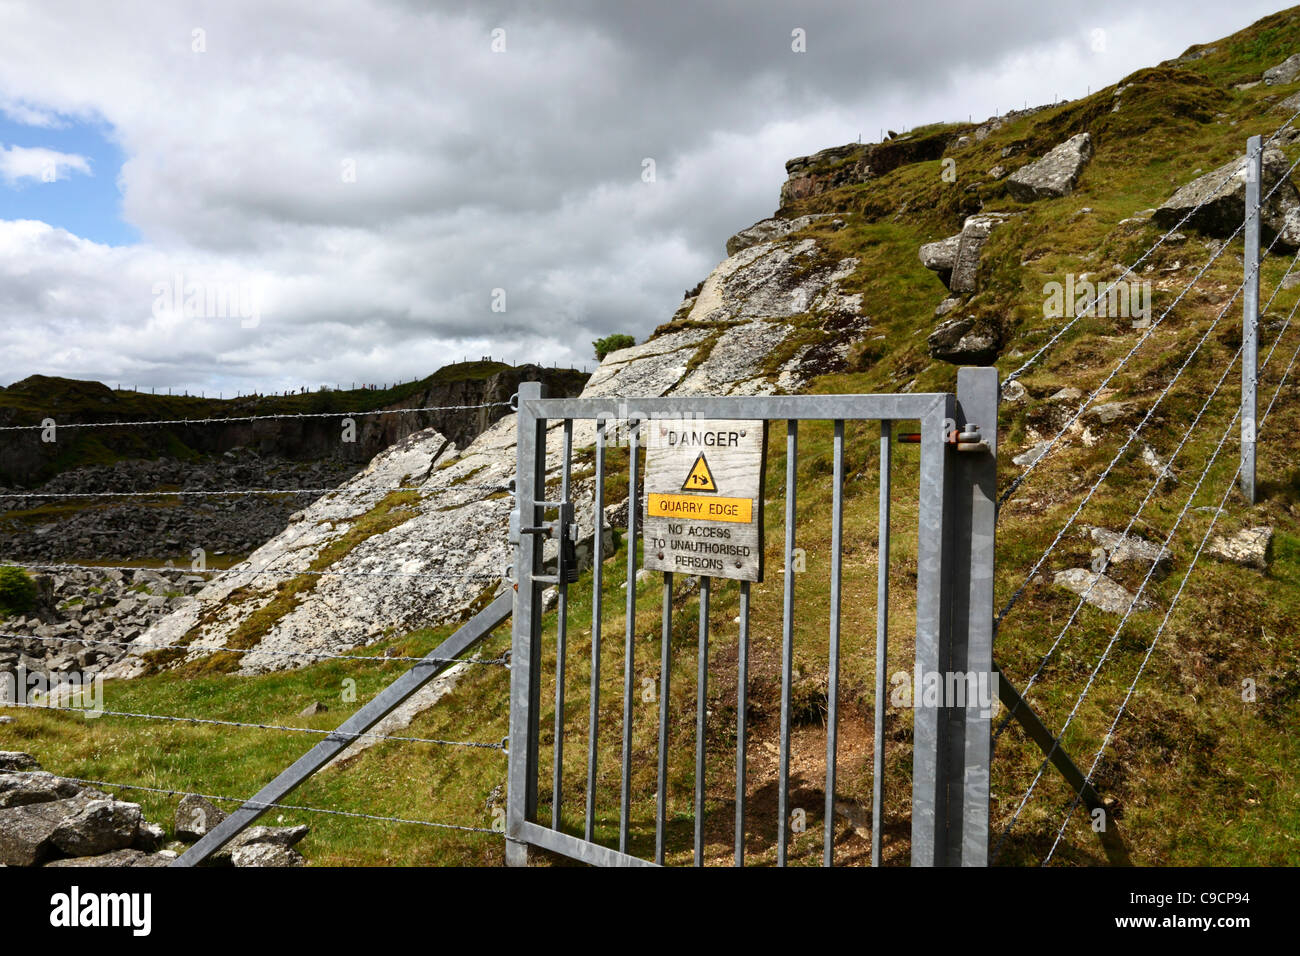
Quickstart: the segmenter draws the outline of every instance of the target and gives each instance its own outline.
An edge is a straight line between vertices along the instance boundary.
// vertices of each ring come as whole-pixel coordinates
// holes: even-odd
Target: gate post
[[[520,839],[523,823],[535,820],[537,807],[538,733],[540,709],[541,586],[533,579],[543,564],[542,536],[528,531],[541,525],[544,515],[537,502],[544,499],[546,456],[546,423],[529,410],[527,401],[544,397],[544,385],[536,382],[523,382],[519,384],[516,420],[517,468],[515,482],[516,511],[513,517],[515,603],[512,621],[506,839],[506,865],[527,866],[529,845]]]
[[[1245,195],[1243,327],[1241,414],[1241,455],[1240,488],[1248,504],[1256,504],[1256,435],[1258,352],[1260,245],[1260,198],[1262,171],[1262,137],[1257,135],[1248,139],[1247,150]]]
[[[996,368],[959,368],[956,400],[943,430],[956,429],[940,438],[923,432],[921,536],[918,558],[918,623],[914,710],[914,751],[912,861],[913,866],[985,866],[988,859],[991,721],[998,699],[992,660],[994,547],[996,515],[996,460],[999,387]],[[926,504],[926,490],[942,494],[942,505]],[[927,686],[939,690],[937,703],[926,699]]]

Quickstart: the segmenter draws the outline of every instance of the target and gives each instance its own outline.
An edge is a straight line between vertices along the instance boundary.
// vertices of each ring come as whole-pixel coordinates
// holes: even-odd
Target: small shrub
[[[36,584],[28,574],[20,568],[9,566],[0,567],[0,612],[7,614],[20,614],[31,610],[36,603],[37,593]]]
[[[597,361],[602,361],[609,353],[630,347],[636,344],[634,336],[622,333],[615,333],[596,340],[592,342]]]

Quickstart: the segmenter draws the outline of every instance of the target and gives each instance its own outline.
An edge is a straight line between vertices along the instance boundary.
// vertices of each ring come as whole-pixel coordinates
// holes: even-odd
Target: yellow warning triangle
[[[682,491],[693,491],[716,492],[717,488],[703,452],[701,452],[689,472],[682,487]]]

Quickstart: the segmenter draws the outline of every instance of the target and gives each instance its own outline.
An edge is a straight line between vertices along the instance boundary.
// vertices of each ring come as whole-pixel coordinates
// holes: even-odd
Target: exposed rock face
[[[1085,598],[1086,603],[1106,612],[1121,614],[1127,611],[1133,603],[1135,595],[1114,580],[1103,574],[1098,574],[1083,568],[1073,568],[1057,572],[1054,577],[1054,583],[1058,586],[1063,587]],[[1138,600],[1136,609],[1145,609],[1151,607],[1150,602],[1143,598]]]
[[[1281,63],[1265,71],[1262,78],[1265,85],[1285,85],[1294,82],[1300,75],[1300,54],[1293,54]]]
[[[961,237],[960,233],[941,240],[921,245],[918,254],[921,262],[926,268],[936,272],[944,283],[948,285],[956,259]]]
[[[786,163],[788,178],[781,191],[781,203],[783,207],[797,200],[814,196],[838,187],[866,181],[883,175],[901,166],[940,159],[948,144],[950,133],[939,132],[927,135],[902,137],[878,144],[852,144],[826,149],[810,156],[796,157]]]
[[[1243,156],[1195,179],[1178,189],[1152,216],[1153,222],[1165,229],[1172,228],[1200,204],[1185,225],[1212,237],[1225,238],[1232,236],[1244,220],[1247,158]],[[1300,248],[1300,194],[1289,178],[1279,186],[1264,204],[1261,220],[1261,236],[1267,244],[1277,238],[1278,246],[1293,250]],[[1263,150],[1261,196],[1266,196],[1286,176],[1290,164],[1281,150],[1271,148]]]
[[[803,228],[821,218],[827,218],[830,214],[818,214],[798,217],[793,219],[773,218],[764,219],[745,229],[738,232],[727,240],[726,249],[728,257],[733,256],[742,250],[760,243],[770,242],[783,237],[789,233]]]
[[[462,448],[430,428],[389,448],[334,493],[323,496],[292,516],[287,527],[238,566],[206,583],[187,604],[147,629],[132,644],[132,655],[105,670],[106,677],[129,677],[203,656],[227,645],[231,634],[260,610],[270,621],[240,660],[241,673],[256,673],[313,662],[313,654],[344,653],[386,635],[458,621],[478,601],[496,592],[511,558],[506,528],[513,501],[503,490],[515,471],[514,417],[510,415]],[[812,376],[841,368],[851,342],[870,327],[861,309],[861,296],[841,288],[857,268],[857,259],[828,259],[814,240],[779,239],[746,247],[720,264],[678,312],[674,323],[650,341],[608,354],[582,391],[586,398],[610,397],[610,414],[627,414],[620,404],[629,397],[700,393],[761,394],[797,389]],[[580,565],[588,559],[593,526],[591,477],[573,481]],[[338,556],[338,542],[386,500],[394,519]],[[321,570],[291,602],[275,603],[279,585],[309,570]],[[594,445],[594,423],[575,422],[574,449]],[[559,479],[559,424],[548,448],[548,476]],[[141,656],[169,647],[170,659],[158,665]],[[395,509],[389,496],[399,491],[408,502]],[[443,676],[454,682],[459,671],[454,667]],[[799,347],[787,344],[798,327]],[[548,542],[547,560],[553,560],[555,542]],[[790,354],[774,362],[773,351]]]
[[[973,317],[965,317],[944,322],[928,337],[927,342],[930,355],[936,359],[954,364],[983,365],[990,363],[997,355],[999,345],[996,333]]]
[[[919,258],[925,267],[936,272],[952,292],[970,292],[975,290],[977,274],[981,251],[993,228],[1007,219],[1009,215],[1002,213],[981,213],[967,218],[960,233],[939,241],[922,245],[919,251]]]
[[[1207,548],[1207,553],[1218,559],[1266,571],[1272,557],[1273,527],[1262,526],[1242,530],[1232,534],[1213,536]]]
[[[1042,199],[1059,197],[1070,194],[1076,185],[1079,177],[1092,155],[1092,146],[1090,133],[1080,133],[1057,146],[1040,159],[1017,170],[1006,179],[1008,191],[1017,201],[1030,202]]]

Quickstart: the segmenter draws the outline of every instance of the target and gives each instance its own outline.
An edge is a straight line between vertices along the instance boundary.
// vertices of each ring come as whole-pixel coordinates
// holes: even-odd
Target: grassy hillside
[[[826,261],[862,260],[842,291],[862,293],[878,339],[857,346],[854,370],[821,378],[811,388],[822,393],[952,390],[956,369],[928,357],[925,342],[946,289],[917,259],[917,246],[952,234],[978,208],[1022,214],[992,231],[968,308],[999,331],[1003,375],[1016,368],[1060,326],[1043,315],[1044,284],[1073,272],[1109,279],[1148,248],[1163,231],[1133,214],[1158,205],[1186,181],[1242,154],[1248,135],[1270,133],[1289,113],[1276,109],[1300,84],[1235,89],[1300,49],[1300,12],[1289,9],[1222,41],[1200,58],[1140,70],[1115,87],[1011,121],[984,139],[950,151],[958,180],[945,182],[941,160],[917,163],[792,204],[783,214],[841,213],[844,229],[823,221],[803,233],[819,239]],[[1261,431],[1259,505],[1230,494],[1219,531],[1268,524],[1276,529],[1273,563],[1266,573],[1201,558],[1148,664],[1096,776],[1136,864],[1300,864],[1300,634],[1300,474],[1289,438],[1300,426],[1300,392],[1293,373]],[[1238,239],[1135,354],[1103,400],[1131,402],[1137,412],[1111,425],[1091,424],[1043,462],[1001,512],[998,545],[997,604],[1008,600],[1127,436],[1226,305],[1228,311],[1141,435],[1164,460],[1187,438],[1173,466],[1178,483],[1157,492],[1132,529],[1159,542],[1170,532],[1233,414],[1238,370],[1188,437],[1188,428],[1240,344],[1240,302],[1227,304],[1243,273]],[[292,736],[103,718],[95,724],[33,711],[0,730],[0,746],[35,751],[51,771],[247,796],[312,743]],[[792,807],[806,809],[808,830],[794,839],[792,862],[820,862],[826,659],[830,428],[801,429],[798,544],[807,554],[807,571],[798,575]],[[498,752],[384,744],[308,783],[295,803],[490,826],[492,789],[504,784],[505,760]],[[877,453],[872,429],[850,427],[846,507],[846,582],[838,799],[869,807]],[[107,707],[332,727],[349,711],[335,700],[343,676],[357,676],[361,700],[401,668],[334,663],[261,678],[161,674],[109,689]],[[999,631],[995,654],[1006,674],[1022,688],[1072,612],[1077,598],[1050,583],[1051,571],[1090,565],[1089,525],[1123,530],[1154,479],[1134,444],[1082,513]],[[775,729],[780,637],[784,438],[778,422],[769,446],[768,580],[754,591],[750,770],[751,860],[769,862],[776,829]],[[1119,708],[1237,464],[1235,430],[1172,538],[1173,571],[1146,589],[1154,607],[1131,617],[1065,737],[1065,748],[1086,768]],[[1002,407],[1002,487],[1020,471],[1009,459],[1057,428],[1049,397],[1067,387],[1089,394],[1139,339],[1127,320],[1081,320],[1023,380],[1029,399]],[[332,817],[300,818],[317,828],[302,849],[316,863],[498,863],[502,839]],[[736,691],[736,586],[715,588],[709,701],[708,861],[729,861]],[[673,750],[669,792],[672,860],[689,861],[694,748],[695,597],[684,593],[674,605]],[[625,553],[607,564],[597,833],[608,844],[616,838]],[[1050,728],[1061,727],[1118,624],[1117,616],[1085,607],[1029,697]],[[916,449],[896,450],[890,673],[911,669],[916,540],[915,505]],[[453,696],[411,725],[414,735],[498,740],[506,731],[508,680],[504,669],[483,667],[468,673]],[[657,704],[640,699],[641,678],[658,674],[659,584],[639,586],[634,776],[640,853],[651,821]],[[580,828],[591,624],[587,574],[571,602],[565,826]],[[1096,152],[1070,197],[1017,204],[986,170],[1000,162],[1012,169],[1086,129]],[[889,710],[885,863],[907,863],[911,712]],[[1001,863],[1036,865],[1050,848],[1071,794],[1049,770],[1005,845]],[[1041,756],[1014,726],[998,741],[993,769],[993,833],[1001,833],[1036,771]],[[1211,256],[1201,237],[1189,229],[1185,239],[1162,247],[1135,278],[1153,284],[1153,318],[1160,315]],[[1065,865],[1105,863],[1099,842],[1078,812],[1053,860]],[[1293,323],[1261,381],[1266,403],[1300,340],[1300,324]],[[862,863],[868,842],[847,817],[836,822],[840,861]],[[1300,292],[1278,293],[1263,319],[1266,355]],[[1263,266],[1264,301],[1276,290],[1291,258],[1274,255]],[[390,643],[410,654],[432,647],[438,635],[421,632]],[[154,818],[168,817],[173,798],[147,796],[143,801]],[[313,698],[332,703],[328,715],[293,718]],[[1121,565],[1113,576],[1135,589],[1143,577]],[[542,762],[550,766],[550,724],[544,715]],[[955,135],[967,128],[928,128],[911,136]],[[482,652],[493,657],[509,644],[502,632]],[[547,626],[548,672],[553,666],[553,615]],[[1256,701],[1242,701],[1245,680],[1258,686]]]

